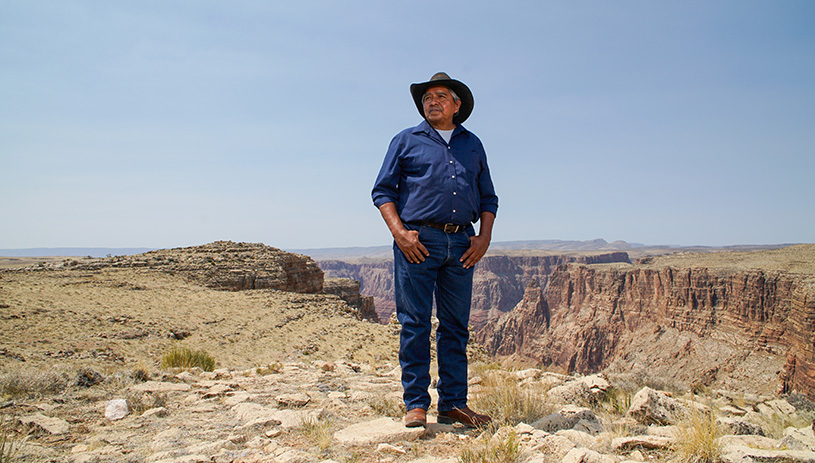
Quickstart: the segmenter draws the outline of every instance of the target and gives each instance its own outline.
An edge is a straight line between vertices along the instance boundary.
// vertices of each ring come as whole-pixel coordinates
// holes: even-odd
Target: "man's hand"
[[[468,269],[474,266],[484,255],[489,247],[490,241],[490,237],[479,235],[470,237],[470,246],[460,259],[465,269]]]
[[[470,238],[470,246],[460,259],[465,269],[471,268],[484,256],[488,249],[491,241],[491,235],[495,217],[494,213],[488,212],[481,212],[479,234]]]
[[[419,240],[419,232],[414,230],[403,230],[394,235],[395,242],[410,263],[419,263],[424,261],[429,254],[427,250]]]
[[[405,229],[395,207],[394,202],[388,202],[379,207],[382,216],[392,234],[397,245],[410,263],[418,263],[423,262],[429,253],[419,240],[419,232]]]

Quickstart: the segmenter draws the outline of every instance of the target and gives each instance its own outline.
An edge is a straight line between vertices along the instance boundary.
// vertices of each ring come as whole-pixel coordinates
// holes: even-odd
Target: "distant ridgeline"
[[[0,249],[0,256],[13,257],[49,257],[60,256],[83,257],[88,256],[93,257],[122,256],[139,254],[153,250],[152,248],[109,248],[95,247],[91,248],[75,247],[66,247],[64,248],[36,248],[14,249]]]

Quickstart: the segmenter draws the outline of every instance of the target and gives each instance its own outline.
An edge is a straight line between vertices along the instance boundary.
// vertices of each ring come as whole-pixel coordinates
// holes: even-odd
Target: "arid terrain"
[[[313,260],[259,245],[223,242],[203,246],[100,259],[61,258],[5,261],[0,277],[0,445],[13,446],[14,461],[251,462],[446,462],[461,461],[570,462],[677,461],[690,410],[701,406],[719,420],[709,433],[719,446],[718,461],[815,461],[815,440],[811,427],[815,408],[800,390],[781,395],[709,386],[654,392],[619,372],[584,377],[562,366],[549,373],[531,356],[541,344],[518,344],[519,351],[492,359],[479,345],[471,350],[471,402],[497,418],[496,427],[482,431],[432,423],[428,430],[409,430],[398,423],[401,413],[397,356],[398,325],[372,322],[353,296],[353,285],[323,280]],[[815,245],[760,252],[683,254],[646,258],[637,263],[577,261],[556,267],[552,287],[589,269],[604,276],[580,282],[598,281],[621,272],[703,267],[708,272],[780,271],[811,287],[815,273]],[[175,346],[204,351],[215,360],[214,372],[186,371],[162,365],[163,359]],[[514,459],[470,460],[466,451],[493,446],[516,446]],[[106,417],[107,407],[117,399],[126,399],[130,412],[123,418]],[[528,289],[516,308],[506,313],[529,311],[532,298],[543,295]],[[517,334],[507,334],[512,323],[501,319],[500,332],[517,340]],[[676,384],[666,377],[658,384],[651,375],[649,385],[656,387]]]

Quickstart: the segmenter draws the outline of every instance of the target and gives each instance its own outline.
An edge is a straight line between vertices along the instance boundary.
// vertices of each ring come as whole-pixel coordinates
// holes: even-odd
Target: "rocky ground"
[[[693,456],[706,450],[705,443],[716,447],[716,459],[695,461],[753,462],[815,462],[815,435],[806,420],[812,417],[811,402],[728,395],[725,391],[712,391],[707,397],[685,396],[676,399],[646,387],[624,401],[628,409],[620,409],[610,384],[601,375],[577,378],[530,369],[510,373],[489,369],[470,379],[475,403],[490,408],[479,400],[496,393],[486,379],[495,374],[504,377],[503,390],[538,391],[530,399],[541,406],[538,417],[528,423],[493,412],[500,425],[482,430],[435,423],[432,412],[428,428],[405,428],[400,421],[398,370],[387,364],[376,368],[363,364],[318,361],[279,364],[267,369],[156,372],[144,377],[114,374],[87,388],[74,383],[60,394],[4,402],[2,409],[7,419],[4,430],[16,445],[16,461],[95,462],[388,462],[441,463],[487,461],[524,462],[620,462],[673,461],[678,456]],[[694,424],[683,417],[695,415],[716,418],[715,425]],[[689,450],[681,450],[685,441],[695,445]]]
[[[573,377],[534,369],[500,370],[476,348],[471,353],[471,404],[495,416],[497,425],[479,430],[435,423],[433,409],[427,430],[402,427],[399,375],[396,359],[398,326],[370,323],[338,296],[259,289],[244,291],[218,291],[176,272],[140,267],[94,267],[0,272],[0,461],[109,462],[454,462],[599,462],[691,460],[706,443],[715,448],[716,461],[738,462],[763,461],[815,461],[815,438],[812,432],[813,404],[799,395],[780,398],[713,390],[662,392],[600,376]],[[161,359],[175,346],[206,351],[216,362],[214,371],[182,370],[162,366]]]

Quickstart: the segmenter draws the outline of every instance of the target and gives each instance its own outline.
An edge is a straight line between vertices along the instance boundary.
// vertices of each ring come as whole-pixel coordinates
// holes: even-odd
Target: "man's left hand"
[[[490,237],[481,235],[478,235],[470,237],[470,246],[461,257],[460,261],[463,262],[463,267],[466,269],[473,267],[484,255],[489,247],[490,241]]]

